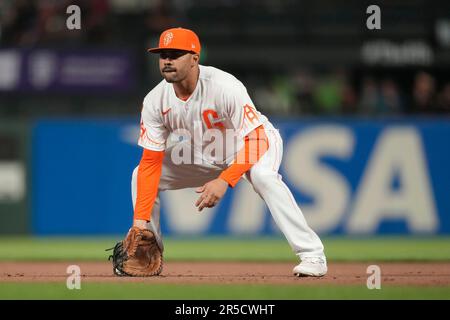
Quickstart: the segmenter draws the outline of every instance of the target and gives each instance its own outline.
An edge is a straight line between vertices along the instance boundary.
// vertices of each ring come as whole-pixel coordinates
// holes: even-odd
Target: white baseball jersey
[[[220,156],[208,154],[209,139],[204,139],[198,147],[198,134],[212,132],[223,132],[228,129],[235,133],[233,139],[236,145],[244,145],[243,137],[262,124],[266,131],[269,147],[262,157],[246,172],[245,176],[270,209],[276,223],[286,237],[294,252],[302,259],[306,257],[324,257],[323,246],[318,236],[308,225],[294,197],[278,172],[282,160],[283,144],[280,134],[264,116],[256,110],[243,84],[231,75],[216,68],[200,66],[199,80],[193,93],[185,102],[176,97],[173,85],[163,80],[145,97],[142,113],[140,138],[138,144],[145,148],[156,151],[165,151],[168,135],[184,129],[191,137],[190,144],[201,158],[202,164],[181,165],[174,163],[173,158],[165,156],[157,194],[161,191],[198,187],[218,177],[224,168],[233,160],[240,147],[229,149]],[[153,206],[149,228],[157,235],[158,243],[162,244],[160,225],[160,203],[158,199]],[[132,188],[133,206],[135,206],[137,197],[137,183],[138,167],[132,174]]]
[[[229,163],[233,160],[236,153],[243,145],[243,139],[246,135],[259,126],[268,122],[267,118],[256,109],[243,84],[232,75],[217,68],[199,65],[199,78],[195,90],[186,101],[179,99],[176,95],[172,84],[164,79],[152,90],[145,96],[141,117],[141,131],[138,143],[142,147],[156,151],[161,151],[165,150],[169,133],[181,134],[189,137],[195,152],[208,162]],[[224,147],[222,151],[215,154],[205,151],[212,140],[205,133],[211,129],[219,129],[214,132],[222,132]],[[234,133],[233,137],[228,136],[230,132]]]

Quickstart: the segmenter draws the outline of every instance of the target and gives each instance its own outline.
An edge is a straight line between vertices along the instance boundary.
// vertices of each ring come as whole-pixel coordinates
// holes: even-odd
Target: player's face
[[[183,80],[187,77],[189,73],[195,65],[196,61],[195,55],[187,51],[175,50],[164,50],[166,51],[161,51],[159,61],[160,72],[167,82],[172,83],[179,82]]]

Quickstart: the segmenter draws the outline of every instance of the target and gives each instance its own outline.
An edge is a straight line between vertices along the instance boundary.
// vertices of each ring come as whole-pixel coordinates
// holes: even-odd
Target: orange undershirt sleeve
[[[159,183],[161,174],[164,155],[164,151],[155,151],[144,149],[139,165],[137,177],[137,195],[134,213],[134,220],[143,220],[150,221],[151,217],[151,213],[158,191]]]
[[[227,182],[232,188],[236,185],[244,173],[246,173],[264,154],[268,149],[269,145],[267,137],[263,126],[261,125],[249,133],[244,139],[244,147],[237,153],[236,157],[231,165],[221,173],[219,177]]]

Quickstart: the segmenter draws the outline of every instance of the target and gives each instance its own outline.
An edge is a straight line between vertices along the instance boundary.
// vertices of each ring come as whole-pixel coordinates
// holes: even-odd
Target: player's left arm
[[[201,195],[195,204],[200,211],[206,207],[214,207],[224,195],[229,186],[234,187],[238,182],[244,173],[248,171],[262,156],[268,150],[268,140],[263,126],[256,109],[244,85],[238,81],[234,81],[224,88],[220,102],[223,104],[224,110],[231,122],[235,131],[244,140],[244,146],[237,153],[231,165],[225,170],[221,174],[218,178],[211,181],[196,190]]]
[[[264,127],[261,125],[249,133],[244,139],[244,146],[237,154],[232,164],[228,168],[224,170],[218,178],[208,182],[196,190],[197,193],[202,193],[195,204],[200,212],[206,207],[210,208],[215,206],[225,194],[229,186],[233,188],[244,174],[264,155],[268,148],[268,139],[265,133]]]

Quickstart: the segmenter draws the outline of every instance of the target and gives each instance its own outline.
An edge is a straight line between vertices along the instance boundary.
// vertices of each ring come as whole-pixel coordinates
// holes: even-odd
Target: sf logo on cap
[[[173,37],[173,36],[172,32],[168,32],[164,37],[163,42],[164,46],[166,46],[172,41]]]

